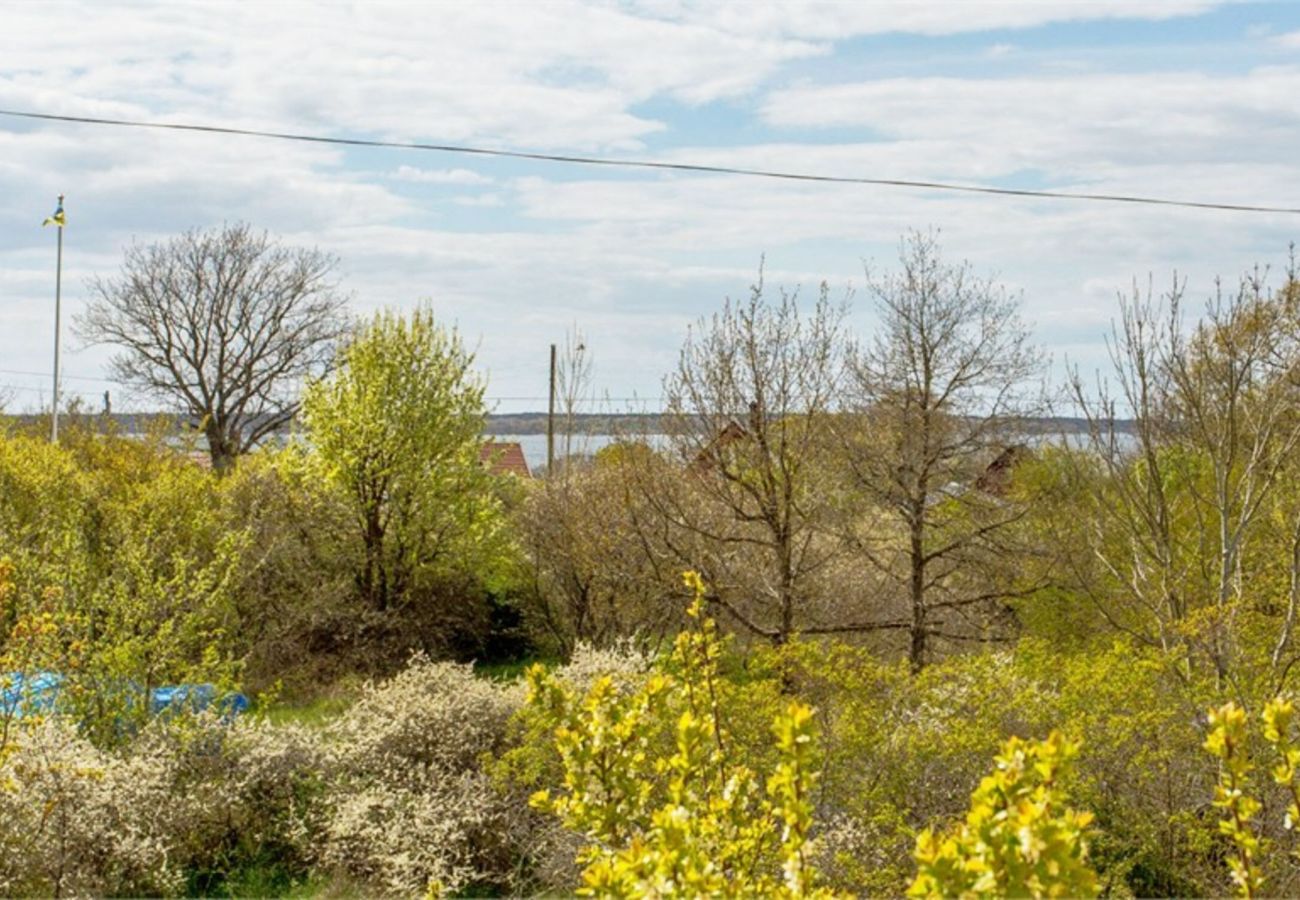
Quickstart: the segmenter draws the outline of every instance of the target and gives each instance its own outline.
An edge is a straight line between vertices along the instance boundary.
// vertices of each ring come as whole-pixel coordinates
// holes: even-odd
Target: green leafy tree
[[[1092,814],[1064,808],[1060,782],[1077,753],[1077,746],[1055,731],[1041,743],[1011,737],[996,760],[994,772],[982,780],[973,795],[966,821],[949,833],[939,837],[927,828],[918,837],[916,855],[919,871],[908,895],[924,897],[1071,897],[1094,896],[1097,892],[1096,876],[1088,862],[1085,833]]]
[[[426,308],[405,317],[391,312],[379,312],[343,351],[333,377],[310,385],[304,400],[304,418],[326,474],[347,496],[359,530],[363,558],[356,582],[362,597],[379,612],[407,599],[412,591],[449,570],[471,571],[487,561],[501,530],[502,517],[493,478],[480,463],[479,450],[485,417],[483,380],[472,369],[474,359],[454,329],[443,328]]]
[[[779,759],[765,784],[756,772],[739,762],[719,701],[718,663],[722,647],[713,622],[702,614],[704,584],[694,572],[685,576],[696,597],[687,612],[696,626],[678,637],[669,661],[633,690],[621,693],[610,677],[599,678],[582,698],[538,666],[529,671],[530,703],[550,716],[564,772],[564,790],[534,794],[533,805],[555,812],[568,828],[584,835],[588,842],[580,853],[585,895],[622,897],[683,895],[791,897],[829,896],[815,885],[815,874],[808,860],[808,837],[812,824],[812,792],[817,780],[818,755],[812,709],[793,701],[772,725]],[[670,740],[662,741],[662,722],[675,723]]]
[[[147,714],[149,689],[167,683],[204,680],[231,687],[239,670],[237,596],[249,535],[222,517],[215,476],[164,446],[112,437],[84,442],[72,431],[63,447],[21,436],[0,438],[0,483],[5,501],[0,512],[0,542],[7,550],[6,583],[0,609],[0,672],[53,670],[64,678],[58,699],[63,710],[76,716],[86,734],[102,744],[115,743]]]

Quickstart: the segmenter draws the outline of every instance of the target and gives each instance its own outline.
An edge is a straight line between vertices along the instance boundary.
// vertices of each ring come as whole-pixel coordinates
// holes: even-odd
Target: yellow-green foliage
[[[25,435],[0,435],[0,543],[7,557],[6,588],[0,610],[0,672],[54,670],[65,676],[59,699],[64,709],[76,714],[89,734],[104,743],[118,739],[127,720],[147,715],[141,697],[149,688],[171,681],[230,681],[237,670],[234,642],[239,629],[233,604],[248,543],[246,533],[223,519],[215,476],[164,445],[78,433],[74,430],[60,447]],[[34,628],[43,638],[37,643],[29,638]]]
[[[719,699],[718,664],[722,648],[712,620],[702,614],[703,583],[690,572],[685,579],[696,595],[688,611],[695,628],[678,636],[670,661],[628,692],[620,693],[611,677],[600,677],[582,697],[537,666],[529,671],[530,705],[544,709],[554,724],[555,741],[563,764],[563,790],[534,794],[533,805],[552,811],[588,841],[580,852],[585,894],[601,896],[771,896],[804,897],[821,895],[808,859],[808,835],[812,825],[812,791],[817,779],[817,753],[812,709],[792,701],[772,725],[779,760],[765,784],[757,773],[737,759]],[[658,742],[655,722],[675,722],[671,747]]]
[[[1289,794],[1289,804],[1285,813],[1284,826],[1288,831],[1294,831],[1300,824],[1300,782],[1297,778],[1297,770],[1300,766],[1300,748],[1296,744],[1293,728],[1295,709],[1294,700],[1279,696],[1266,704],[1263,714],[1265,739],[1274,747],[1278,760],[1271,773],[1275,782],[1283,787]]]
[[[903,663],[884,663],[867,648],[805,641],[751,658],[744,676],[752,678],[766,666],[784,671],[798,694],[817,708],[825,751],[819,788],[819,868],[832,884],[872,896],[901,894],[915,874],[912,852],[920,829],[964,815],[972,792],[1009,734],[1041,738],[1058,729],[1087,738],[1068,784],[1074,804],[1095,814],[1097,826],[1090,834],[1090,858],[1105,893],[1130,891],[1139,895],[1210,894],[1226,890],[1226,877],[1214,848],[1215,826],[1198,813],[1215,773],[1200,748],[1204,735],[1196,726],[1196,711],[1204,706],[1212,688],[1186,682],[1177,669],[1177,659],[1127,641],[1094,642],[1089,648],[1065,652],[1043,641],[1022,639],[1015,649],[953,656],[912,677]],[[758,696],[752,683],[736,696],[737,715],[744,715],[744,698]]]
[[[995,761],[995,769],[975,790],[965,822],[941,837],[927,829],[918,836],[916,854],[919,871],[908,895],[927,897],[978,897],[982,896],[1071,897],[1094,896],[1097,892],[1097,878],[1087,860],[1086,830],[1092,815],[1065,808],[1060,784],[1079,748],[1055,731],[1046,740],[1035,742],[1011,737]]]
[[[330,378],[310,385],[303,399],[303,418],[326,477],[345,494],[355,523],[363,558],[356,584],[364,598],[380,611],[400,605],[441,575],[488,569],[498,558],[503,537],[501,506],[491,477],[480,463],[479,453],[485,421],[484,382],[472,369],[474,358],[454,329],[443,327],[426,308],[404,316],[386,312],[378,313],[341,353],[338,367]]]
[[[1261,870],[1261,861],[1267,846],[1261,839],[1255,818],[1264,807],[1251,780],[1255,768],[1249,749],[1250,732],[1246,712],[1234,703],[1230,702],[1208,712],[1210,730],[1203,747],[1219,761],[1219,778],[1215,787],[1213,805],[1225,812],[1218,828],[1231,840],[1233,851],[1228,859],[1233,881],[1243,897],[1258,896],[1265,886],[1265,877]],[[1271,747],[1277,760],[1271,771],[1272,779],[1286,791],[1286,810],[1283,823],[1284,830],[1293,831],[1300,820],[1300,785],[1296,777],[1300,756],[1293,733],[1294,701],[1287,697],[1276,697],[1266,703],[1261,716],[1263,738]]]
[[[1243,895],[1249,897],[1256,896],[1264,882],[1255,861],[1261,845],[1251,826],[1251,821],[1262,805],[1249,792],[1252,767],[1247,750],[1247,725],[1244,711],[1231,702],[1209,713],[1211,731],[1205,742],[1205,749],[1220,760],[1220,777],[1215,789],[1213,804],[1226,812],[1219,829],[1233,842],[1234,853],[1228,860],[1234,881]]]

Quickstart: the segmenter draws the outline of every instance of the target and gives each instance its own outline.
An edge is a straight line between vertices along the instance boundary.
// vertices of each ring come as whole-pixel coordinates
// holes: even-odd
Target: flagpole
[[[51,439],[52,443],[58,443],[60,352],[61,298],[61,278],[63,235],[63,222],[56,222],[57,230],[56,289],[53,379],[53,394]],[[60,194],[57,209],[62,210],[64,195]]]

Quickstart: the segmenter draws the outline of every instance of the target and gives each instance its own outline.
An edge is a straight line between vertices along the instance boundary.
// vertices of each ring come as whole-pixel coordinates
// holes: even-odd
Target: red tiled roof
[[[489,468],[493,475],[512,474],[529,479],[531,475],[521,444],[517,442],[486,442],[480,446],[480,461]]]

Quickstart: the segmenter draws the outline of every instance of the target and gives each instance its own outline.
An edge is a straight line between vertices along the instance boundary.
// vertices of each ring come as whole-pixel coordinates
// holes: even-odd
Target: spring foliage
[[[600,677],[582,697],[538,667],[529,671],[530,702],[543,708],[554,723],[555,739],[564,770],[562,791],[541,791],[532,798],[533,805],[553,812],[588,841],[580,852],[584,895],[623,897],[681,895],[808,897],[829,895],[815,887],[816,876],[808,860],[808,839],[812,824],[812,791],[817,779],[817,752],[812,709],[792,701],[773,723],[779,761],[766,781],[728,751],[731,736],[719,703],[718,664],[722,646],[713,621],[703,614],[703,583],[696,573],[687,573],[686,584],[695,594],[688,613],[694,627],[678,636],[668,662],[635,689],[621,695],[612,677]],[[670,742],[659,742],[656,722],[675,722]]]
[[[1215,787],[1213,805],[1224,813],[1218,828],[1231,841],[1232,851],[1227,858],[1233,881],[1242,897],[1256,897],[1266,888],[1266,880],[1258,863],[1265,848],[1255,817],[1264,809],[1254,780],[1255,764],[1248,749],[1251,736],[1247,714],[1237,704],[1230,702],[1208,712],[1210,730],[1203,747],[1219,761],[1219,777]],[[1297,780],[1297,769],[1300,765],[1300,753],[1294,732],[1294,701],[1287,697],[1274,697],[1263,708],[1261,734],[1276,759],[1270,771],[1271,779],[1284,790],[1284,830],[1293,832],[1300,821],[1300,784]]]
[[[330,379],[311,384],[304,399],[303,418],[327,479],[340,488],[349,501],[364,559],[357,577],[358,591],[377,610],[401,603],[442,575],[488,565],[503,523],[492,479],[478,460],[485,416],[483,380],[472,371],[473,357],[454,330],[442,327],[428,310],[417,310],[408,317],[380,312],[342,352],[339,367]]]
[[[995,769],[974,791],[966,821],[942,836],[927,829],[918,836],[916,854],[919,872],[909,891],[909,896],[938,897],[1024,896],[1029,897],[1090,897],[1098,893],[1097,877],[1087,861],[1088,849],[1085,833],[1093,817],[1088,813],[1065,808],[1061,784],[1079,747],[1055,731],[1041,742],[1011,737],[995,761]]]

